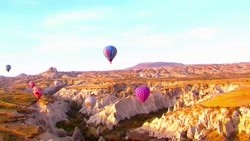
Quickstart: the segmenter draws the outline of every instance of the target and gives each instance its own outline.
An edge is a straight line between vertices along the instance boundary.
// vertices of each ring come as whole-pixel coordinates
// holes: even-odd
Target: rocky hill
[[[150,136],[154,136],[158,138],[168,138],[178,140],[185,140],[189,139],[194,140],[249,140],[250,134],[250,130],[249,115],[250,109],[247,105],[247,107],[233,108],[207,108],[197,107],[187,108],[180,111],[172,112],[162,115],[162,117],[153,119],[152,121],[144,123],[142,127],[138,128],[132,132],[142,133],[146,133]]]
[[[140,63],[132,67],[126,69],[126,70],[130,70],[143,69],[151,68],[164,67],[176,67],[185,66],[184,64],[172,62],[146,62],[144,63]]]

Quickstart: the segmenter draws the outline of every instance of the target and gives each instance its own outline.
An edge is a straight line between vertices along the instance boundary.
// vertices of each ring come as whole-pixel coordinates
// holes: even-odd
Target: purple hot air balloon
[[[117,54],[117,50],[114,46],[108,45],[110,46],[106,46],[103,50],[103,53],[105,57],[109,60],[109,61],[111,65],[112,61],[116,55]]]
[[[135,92],[138,99],[143,103],[147,100],[150,94],[150,89],[146,86],[141,86],[137,88],[136,88]]]

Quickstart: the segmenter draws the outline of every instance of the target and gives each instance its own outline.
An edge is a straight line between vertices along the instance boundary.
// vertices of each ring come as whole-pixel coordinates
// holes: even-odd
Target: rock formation
[[[53,136],[60,137],[66,137],[66,134],[64,130],[56,128],[55,126],[56,122],[64,120],[66,121],[68,120],[66,114],[65,114],[68,110],[68,105],[64,101],[58,100],[54,100],[53,102],[49,103],[45,101],[40,101],[38,102],[33,106],[29,108],[35,111],[29,116],[29,117],[26,121],[25,119],[25,123],[29,125],[35,125],[40,127],[45,133],[49,134],[53,134]]]
[[[120,120],[128,119],[135,115],[153,112],[163,108],[168,108],[172,111],[176,111],[186,107],[189,107],[204,100],[211,99],[214,94],[217,94],[223,91],[224,92],[232,91],[238,87],[237,85],[232,85],[230,84],[222,86],[223,85],[205,85],[202,84],[198,85],[185,85],[181,87],[177,87],[170,89],[166,89],[164,93],[157,92],[153,92],[145,103],[140,103],[133,94],[129,96],[124,98],[119,98],[113,95],[108,95],[106,98],[102,99],[102,97],[96,94],[97,100],[98,98],[97,104],[92,111],[91,110],[91,115],[87,123],[91,123],[98,124],[104,123],[112,130],[113,126],[118,124]],[[80,112],[86,112],[90,113],[83,105],[83,107]],[[86,97],[86,95],[80,97]],[[73,99],[75,97],[70,97]]]
[[[232,108],[209,108],[195,107],[193,108],[188,108],[172,113],[163,114],[161,118],[155,118],[153,121],[144,123],[143,126],[133,131],[143,133],[145,132],[152,136],[159,138],[168,138],[180,140],[184,139],[203,140],[209,139],[210,135],[215,134],[223,140],[232,138],[230,139],[236,138],[237,135],[241,133],[250,134],[250,107]]]

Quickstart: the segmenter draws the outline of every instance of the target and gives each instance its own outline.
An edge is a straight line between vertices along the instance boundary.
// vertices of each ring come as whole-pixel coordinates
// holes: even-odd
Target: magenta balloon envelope
[[[36,84],[32,81],[31,82],[30,80],[29,85],[32,89],[35,85]]]
[[[147,100],[150,94],[150,89],[146,86],[141,86],[137,88],[136,88],[135,92],[138,99],[143,103]]]
[[[33,94],[34,94],[36,98],[40,99],[41,95],[42,97],[43,91],[42,89],[35,86],[33,88]]]

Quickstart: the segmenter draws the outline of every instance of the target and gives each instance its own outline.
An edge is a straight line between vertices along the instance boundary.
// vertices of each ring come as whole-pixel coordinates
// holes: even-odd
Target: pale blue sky
[[[244,62],[250,61],[249,49],[250,43],[250,1],[248,0],[143,0],[0,0],[0,64],[2,69],[0,69],[0,75],[17,75],[23,72],[29,74],[37,74],[48,69],[51,65],[62,71],[71,71],[104,70],[121,69],[129,67],[141,62],[151,62],[155,61],[178,62],[187,64],[210,63],[221,63]],[[102,53],[103,48],[108,45],[114,45],[119,50],[111,66]],[[13,69],[8,74],[5,70],[5,64],[11,64]]]

